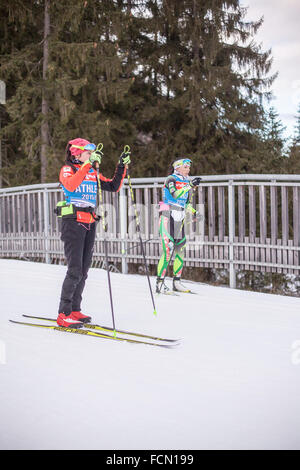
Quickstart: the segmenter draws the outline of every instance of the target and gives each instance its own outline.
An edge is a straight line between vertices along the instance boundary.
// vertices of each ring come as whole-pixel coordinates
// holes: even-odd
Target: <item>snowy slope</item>
[[[199,294],[156,298],[158,316],[154,318],[146,277],[111,273],[117,327],[170,337],[183,337],[183,342],[178,348],[170,350],[110,341],[10,324],[7,319],[21,319],[21,313],[52,316],[56,314],[61,285],[66,271],[66,267],[11,260],[0,260],[1,313],[0,318],[0,449],[280,449],[300,449],[300,402],[299,398],[300,364],[292,359],[293,347],[300,338],[300,299],[239,291],[193,283],[193,287]],[[84,295],[84,312],[92,314],[94,322],[111,325],[111,318],[106,271],[91,268]]]

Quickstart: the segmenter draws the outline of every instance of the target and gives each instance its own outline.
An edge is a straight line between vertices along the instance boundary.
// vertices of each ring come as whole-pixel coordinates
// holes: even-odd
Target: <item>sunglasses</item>
[[[96,149],[96,145],[92,143],[90,143],[84,146],[71,145],[73,146],[71,147],[77,148],[84,151],[85,150],[94,151]]]
[[[174,167],[175,168],[181,166],[188,166],[190,167],[192,163],[193,162],[189,159],[183,159],[175,161],[173,165]]]

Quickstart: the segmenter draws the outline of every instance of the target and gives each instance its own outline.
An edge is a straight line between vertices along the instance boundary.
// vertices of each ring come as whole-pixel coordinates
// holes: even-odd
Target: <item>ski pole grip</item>
[[[103,154],[102,151],[103,147],[103,143],[98,143],[97,147],[96,148],[96,152],[100,153],[102,158]],[[99,164],[98,162],[94,162],[92,166],[93,166],[93,168],[97,170],[98,173],[99,171]]]

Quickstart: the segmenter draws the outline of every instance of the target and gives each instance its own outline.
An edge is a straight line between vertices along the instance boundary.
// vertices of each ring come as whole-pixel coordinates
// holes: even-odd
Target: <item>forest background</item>
[[[271,86],[277,75],[270,75],[272,61],[271,50],[264,51],[255,41],[255,36],[263,21],[260,17],[251,22],[245,20],[246,10],[238,0],[122,0],[11,0],[0,4],[0,15],[6,20],[0,22],[0,78],[6,85],[6,103],[0,106],[2,156],[1,187],[57,181],[59,170],[65,159],[67,141],[79,136],[104,145],[103,173],[111,175],[125,143],[132,147],[133,177],[165,176],[174,158],[187,157],[193,159],[193,174],[278,173],[300,173],[300,107],[295,132],[289,140],[284,137],[284,128],[275,109],[266,105],[271,99]]]

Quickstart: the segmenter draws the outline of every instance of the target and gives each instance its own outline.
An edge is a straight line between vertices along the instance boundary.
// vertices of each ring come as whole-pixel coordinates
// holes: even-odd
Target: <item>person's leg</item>
[[[159,229],[161,241],[162,249],[162,254],[157,267],[157,271],[156,290],[157,293],[161,292],[162,288],[164,286],[164,290],[169,290],[165,285],[163,286],[163,282],[167,270],[170,257],[171,245],[173,243],[173,239],[169,232],[169,225],[170,217],[165,215],[161,215],[160,220],[160,229]]]
[[[157,277],[161,278],[165,276],[168,264],[170,257],[170,241],[172,241],[173,240],[168,230],[169,220],[169,218],[163,215],[160,218],[160,229],[159,229],[161,241],[162,250],[162,254],[157,267]]]
[[[173,291],[181,291],[183,292],[187,290],[181,283],[181,277],[183,269],[184,262],[184,258],[186,242],[184,227],[181,222],[180,226],[173,229],[177,229],[178,237],[175,241],[174,257],[173,270]]]
[[[181,278],[183,268],[184,260],[184,258],[185,244],[186,246],[185,239],[179,244],[176,244],[174,252],[173,276],[173,277],[180,280],[180,276]]]
[[[81,309],[82,293],[84,289],[86,280],[88,276],[88,272],[92,262],[92,258],[93,254],[96,230],[96,224],[89,224],[88,231],[87,229],[86,234],[82,256],[82,275],[80,280],[76,288],[73,296],[72,305],[72,311],[79,312]]]
[[[62,233],[61,238],[64,243],[64,249],[68,268],[62,287],[59,308],[59,313],[63,313],[66,315],[70,315],[72,311],[74,294],[78,285],[82,279],[83,267],[83,256],[86,234],[86,230],[83,226],[79,224],[73,219],[62,219]]]

